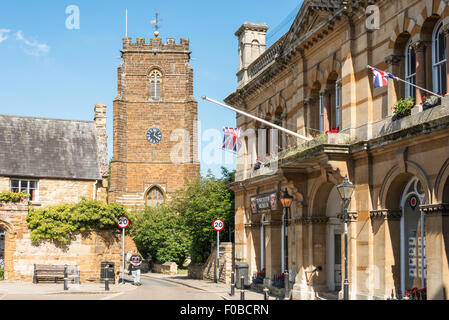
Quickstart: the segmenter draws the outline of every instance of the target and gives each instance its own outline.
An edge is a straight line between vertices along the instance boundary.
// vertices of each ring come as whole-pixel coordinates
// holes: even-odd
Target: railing
[[[248,70],[248,74],[250,79],[255,77],[258,73],[271,63],[280,55],[282,47],[282,39],[276,43],[265,52],[249,66]]]

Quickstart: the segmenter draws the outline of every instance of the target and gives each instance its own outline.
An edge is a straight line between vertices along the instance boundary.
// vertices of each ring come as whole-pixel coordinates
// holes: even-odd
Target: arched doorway
[[[408,181],[401,197],[400,207],[402,211],[402,215],[400,225],[400,229],[401,275],[401,292],[404,294],[409,290],[413,288],[426,288],[426,273],[427,267],[426,265],[425,250],[424,214],[420,211],[419,206],[425,204],[425,192],[419,179],[415,176]]]
[[[341,279],[342,265],[341,261],[342,253],[341,243],[342,227],[341,221],[337,216],[341,211],[342,208],[341,203],[341,198],[336,187],[334,186],[329,195],[326,210],[326,215],[328,218],[327,228],[326,253],[326,265],[327,285],[330,292],[341,291]]]

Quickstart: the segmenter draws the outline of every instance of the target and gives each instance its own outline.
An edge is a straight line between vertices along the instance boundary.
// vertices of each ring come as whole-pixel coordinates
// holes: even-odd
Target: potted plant
[[[428,97],[424,96],[422,99],[422,102],[423,110],[426,110],[434,107],[441,104],[441,94],[437,94],[440,96],[438,97],[433,95]]]
[[[408,98],[406,99],[402,99],[400,100],[394,105],[393,110],[394,115],[393,117],[393,121],[397,120],[410,115],[411,114],[411,110],[415,105],[415,99],[413,98]]]

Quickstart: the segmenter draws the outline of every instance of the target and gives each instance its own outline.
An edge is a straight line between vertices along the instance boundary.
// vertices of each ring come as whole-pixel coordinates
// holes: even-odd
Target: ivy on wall
[[[0,201],[3,202],[20,202],[24,200],[26,200],[30,198],[30,195],[26,193],[21,192],[21,193],[6,192],[2,192],[1,194],[0,192]]]
[[[99,201],[82,199],[82,201],[76,204],[64,204],[38,209],[31,207],[28,214],[27,219],[28,225],[31,230],[31,240],[34,242],[44,239],[49,239],[59,241],[63,243],[69,242],[72,234],[77,231],[102,230],[108,230],[117,229],[117,221],[120,216],[127,216],[132,222],[133,218],[126,211],[125,207],[116,203],[104,204]]]

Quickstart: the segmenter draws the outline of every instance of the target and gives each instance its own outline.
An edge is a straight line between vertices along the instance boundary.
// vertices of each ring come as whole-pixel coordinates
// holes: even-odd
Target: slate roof
[[[50,119],[4,115],[0,115],[0,176],[36,178],[58,178],[80,180],[101,180],[102,178],[99,170],[96,131],[94,122]]]

